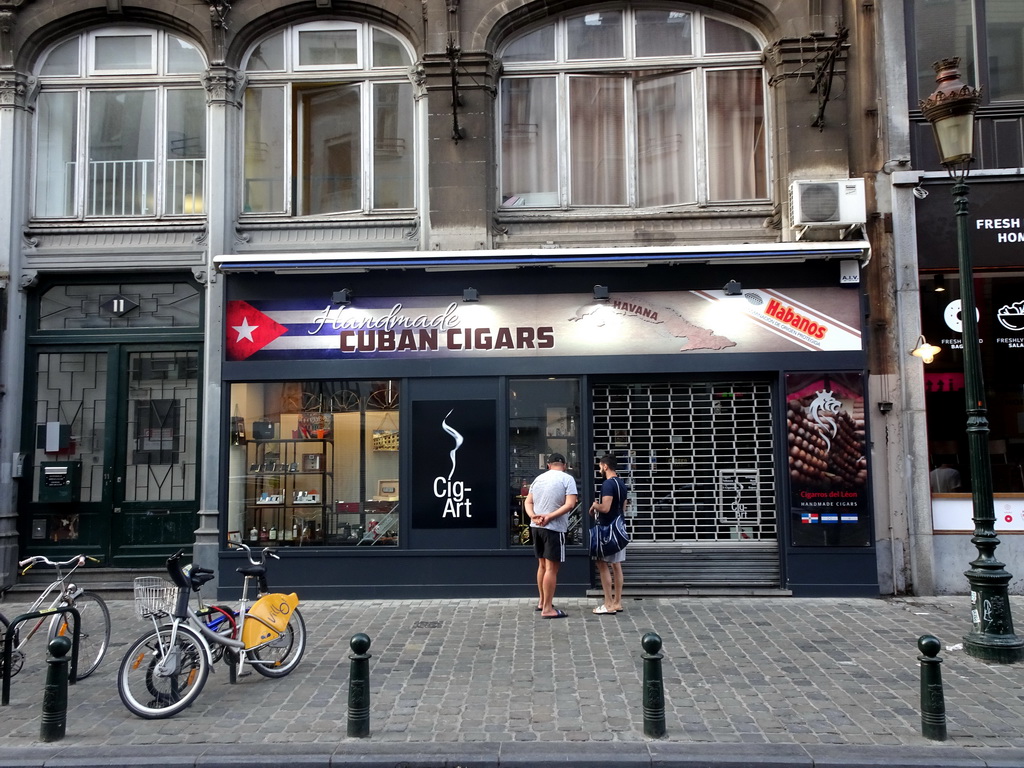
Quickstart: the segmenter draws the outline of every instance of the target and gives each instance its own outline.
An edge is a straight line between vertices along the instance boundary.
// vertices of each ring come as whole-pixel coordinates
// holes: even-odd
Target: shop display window
[[[237,383],[231,385],[229,458],[230,476],[225,534],[256,546],[377,547],[397,546],[399,539],[399,439],[398,384],[393,381],[319,381],[311,382]]]
[[[525,511],[524,504],[530,485],[537,476],[546,470],[546,457],[555,451],[566,457],[568,472],[575,477],[579,486],[582,479],[579,463],[580,449],[580,389],[578,379],[516,379],[509,383],[509,414],[511,542],[514,546],[531,544],[529,521]],[[582,543],[580,505],[570,515],[568,540],[572,543]]]
[[[1024,275],[978,273],[974,279],[989,431],[988,447],[991,463],[994,493],[1024,494],[1024,370],[1021,364],[1024,352]],[[960,308],[959,280],[955,273],[947,273],[939,280],[933,273],[922,275],[920,287],[923,336],[940,349],[931,363],[923,364],[923,372],[927,418],[930,482],[933,493],[970,493],[973,487],[968,446]]]

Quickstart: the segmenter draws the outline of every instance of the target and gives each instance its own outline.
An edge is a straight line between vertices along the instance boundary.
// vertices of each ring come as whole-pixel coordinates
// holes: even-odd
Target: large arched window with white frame
[[[654,209],[767,200],[769,187],[765,99],[766,87],[761,55],[763,45],[753,30],[735,20],[713,15],[691,6],[623,4],[573,10],[513,37],[499,51],[503,72],[499,88],[500,200],[501,207],[574,208],[590,206]]]
[[[298,24],[267,36],[251,48],[244,61],[247,83],[244,100],[243,214],[310,216],[330,214],[366,214],[415,208],[415,115],[413,87],[409,77],[413,61],[411,47],[392,32],[371,24],[332,21]]]
[[[99,219],[198,215],[204,213],[207,131],[206,97],[200,79],[207,66],[200,48],[182,37],[154,29],[138,27],[114,27],[82,33],[54,45],[41,58],[36,71],[40,87],[36,106],[33,199],[33,216],[39,219]]]

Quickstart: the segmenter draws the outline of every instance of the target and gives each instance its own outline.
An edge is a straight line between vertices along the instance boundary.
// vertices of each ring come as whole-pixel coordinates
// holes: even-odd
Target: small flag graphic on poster
[[[859,518],[857,514],[842,514],[839,520],[843,523],[857,523]]]
[[[819,523],[819,515],[816,513],[801,513],[801,522],[806,524],[811,523]]]

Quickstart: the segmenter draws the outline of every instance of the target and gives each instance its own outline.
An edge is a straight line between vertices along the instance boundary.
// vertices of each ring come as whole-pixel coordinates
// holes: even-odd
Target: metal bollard
[[[921,668],[921,686],[922,736],[933,740],[944,741],[947,737],[944,697],[940,666],[941,660],[938,656],[941,646],[940,641],[932,635],[922,635],[918,640],[918,647],[923,655],[918,657]]]
[[[663,641],[657,633],[649,632],[642,637],[641,643],[644,650],[643,657],[643,703],[644,735],[654,738],[660,738],[666,736],[666,728],[663,677],[661,661],[664,655],[660,653]]]
[[[48,647],[51,657],[47,659],[48,666],[44,688],[40,733],[40,741],[45,742],[57,741],[65,737],[68,694],[68,665],[71,659],[66,656],[72,649],[72,639],[59,635],[49,642]]]
[[[369,636],[364,633],[357,633],[351,638],[350,645],[353,652],[350,656],[350,675],[347,735],[351,737],[369,737],[369,714],[370,702],[369,679],[369,661],[371,654],[367,653],[371,644]]]

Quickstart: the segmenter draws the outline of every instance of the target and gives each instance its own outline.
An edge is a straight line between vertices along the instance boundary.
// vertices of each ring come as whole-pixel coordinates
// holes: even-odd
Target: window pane
[[[504,51],[501,59],[506,62],[549,61],[554,60],[554,39],[555,29],[554,25],[548,25],[527,34],[511,43]]]
[[[517,78],[503,80],[501,84],[501,105],[502,171],[501,194],[502,206],[555,206],[559,205],[557,177],[557,151],[556,80],[552,78]]]
[[[282,71],[284,67],[284,40],[283,33],[278,33],[258,44],[251,54],[246,65],[246,70],[251,72],[272,71]]]
[[[709,197],[714,201],[759,199],[767,197],[767,189],[762,78],[759,70],[710,71],[707,76],[708,150]]]
[[[531,545],[529,522],[523,504],[533,481],[546,470],[545,459],[551,453],[561,453],[567,461],[566,472],[575,477],[578,487],[583,477],[583,468],[579,466],[580,405],[579,382],[575,379],[535,379],[509,381],[509,407],[510,485],[511,493],[510,505],[512,520],[511,545]],[[567,538],[570,543],[582,543],[582,532],[580,526],[580,505],[569,513]],[[580,499],[584,495],[580,487]]]
[[[149,35],[136,35],[134,36],[97,36],[94,41],[94,69],[100,71],[152,71],[152,57],[153,37]]]
[[[622,25],[622,13],[617,12],[595,12],[567,20],[568,56],[569,60],[607,58],[621,58],[623,54]]]
[[[79,72],[79,37],[60,44],[50,52],[40,72],[41,76],[77,76]]]
[[[372,35],[373,41],[373,67],[410,66],[411,62],[405,47],[393,36],[379,29],[373,29]]]
[[[1018,0],[986,0],[985,6],[988,49],[989,75],[988,90],[991,100],[1024,100],[1024,4]]]
[[[373,207],[377,209],[398,208],[409,208],[413,207],[414,193],[413,180],[414,176],[413,157],[413,107],[411,83],[394,83],[374,85],[374,161],[373,180],[374,196]]]
[[[736,52],[755,52],[761,50],[756,40],[747,32],[733,25],[712,19],[705,19],[705,47],[706,53],[712,54]]]
[[[305,174],[302,187],[301,214],[311,215],[361,209],[360,86],[339,86],[301,93],[301,131],[302,137],[300,162]]]
[[[37,106],[37,145],[35,175],[35,215],[42,217],[73,216],[77,168],[76,162],[78,101],[76,93],[44,93],[40,94]]]
[[[640,206],[663,206],[696,201],[693,137],[692,92],[692,75],[687,73],[639,83],[636,92],[637,112],[638,192]]]
[[[89,171],[87,182],[87,216],[125,216],[154,215],[155,92],[151,90],[94,92],[90,94],[88,153]]]
[[[206,141],[206,103],[204,91],[200,89],[170,90],[167,95],[167,136],[165,182],[165,214],[201,214],[205,212],[204,195]]]
[[[974,52],[974,28],[972,0],[914,0],[914,29],[916,49],[918,100],[926,98],[936,87],[935,74],[932,63],[955,55],[961,58],[961,72],[965,82],[978,83]]]
[[[355,30],[318,30],[299,33],[299,67],[317,67],[354,65],[358,63],[357,52],[357,34]]]
[[[205,68],[205,63],[198,49],[190,43],[172,35],[167,35],[167,72],[171,74],[182,74],[201,73]]]
[[[636,11],[635,45],[638,57],[668,56],[687,56],[692,54],[692,16],[689,12],[673,11]]]
[[[229,476],[226,530],[254,546],[364,547],[369,552],[398,544],[400,527],[399,441],[400,419],[397,381],[291,381],[264,383],[236,383],[231,386],[232,440],[227,448]],[[257,422],[268,424],[268,432],[248,431]],[[273,421],[267,421],[265,413],[278,413]]]
[[[624,117],[624,83],[621,78],[601,77],[575,77],[570,79],[570,125],[571,203],[577,205],[620,205],[626,203]]]
[[[245,94],[244,118],[245,122],[244,175],[243,205],[246,212],[267,213],[284,211],[285,145],[284,88],[248,88]]]

